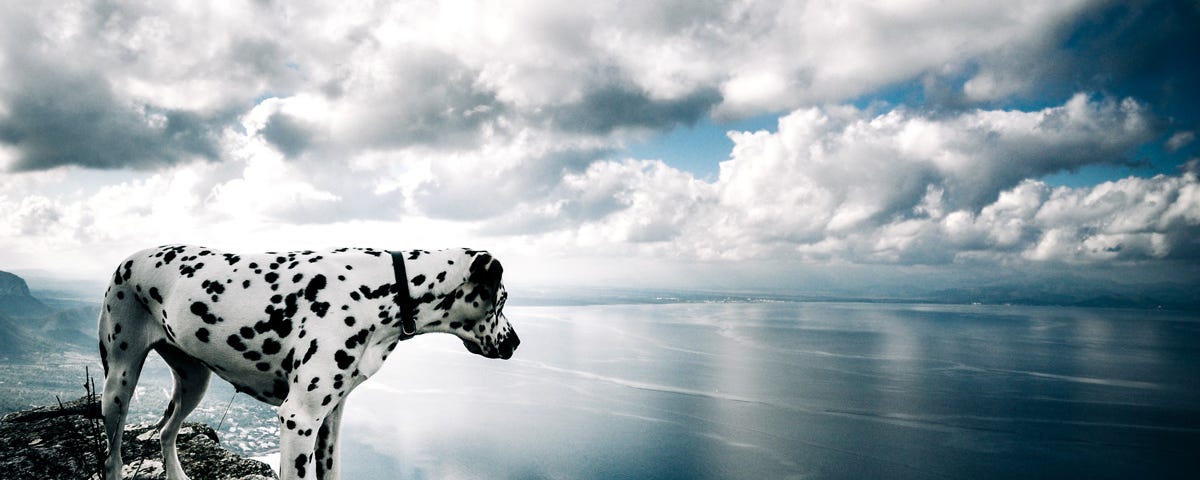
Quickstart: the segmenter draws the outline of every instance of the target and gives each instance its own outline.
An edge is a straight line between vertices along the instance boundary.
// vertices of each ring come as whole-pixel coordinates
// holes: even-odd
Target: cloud
[[[640,128],[658,130],[667,130],[679,125],[691,125],[709,114],[710,109],[721,101],[721,95],[713,89],[694,92],[681,98],[661,100],[648,97],[645,93],[616,86],[604,86],[588,93],[579,102],[554,108],[550,116],[554,121],[554,125],[565,130],[597,134],[607,134],[619,128]]]
[[[304,107],[298,99],[271,101],[243,119],[246,134],[227,138],[228,159],[219,163],[195,163],[143,174],[134,179],[55,193],[49,185],[73,184],[90,171],[76,168],[0,178],[0,250],[25,258],[47,256],[88,263],[79,252],[96,249],[124,253],[152,244],[185,241],[229,248],[314,248],[323,245],[415,245],[431,248],[478,244],[525,259],[581,258],[734,265],[829,265],[1144,265],[1166,262],[1194,263],[1200,254],[1200,183],[1194,170],[1148,178],[1132,177],[1091,187],[1053,187],[1035,178],[1061,169],[1123,161],[1127,147],[1155,134],[1138,102],[1079,95],[1058,106],[1032,111],[978,110],[950,116],[900,109],[879,113],[846,106],[799,109],[781,118],[776,132],[732,132],[735,145],[718,178],[706,182],[657,160],[619,159],[588,136],[558,137],[530,129],[515,137],[490,137],[479,151],[428,149],[354,156],[339,164],[287,157],[258,131],[283,112]],[[1071,153],[1086,144],[1088,155]]]
[[[474,152],[425,152],[424,160],[431,175],[421,180],[413,195],[417,211],[429,217],[460,220],[481,220],[491,218],[546,202],[548,194],[567,176],[586,169],[588,165],[611,152],[606,144],[582,137],[554,136],[540,131],[526,130],[512,138],[502,137],[493,139]],[[531,229],[533,224],[522,224]]]
[[[1185,147],[1193,142],[1195,138],[1195,133],[1192,131],[1181,131],[1173,134],[1167,141],[1165,145],[1168,152],[1174,153]]]
[[[1102,165],[1125,165],[1148,144],[1182,159],[1195,141],[1192,46],[1195,7],[1178,2],[1029,2],[989,4],[672,1],[625,4],[535,1],[348,4],[248,2],[184,8],[176,3],[83,2],[70,5],[14,3],[0,20],[0,169],[0,248],[5,260],[51,257],[87,264],[89,250],[127,252],[155,242],[184,241],[269,249],[345,244],[438,246],[481,245],[531,258],[556,257],[669,261],[762,267],[866,265],[1192,265],[1197,259],[1197,170],[1074,188],[1044,184],[1046,176]],[[677,127],[767,114],[780,117],[774,131],[729,132],[734,145],[716,178],[703,180],[662,161],[622,157],[626,143]]]
[[[499,236],[516,236],[548,250],[704,260],[762,260],[771,258],[826,262],[909,264],[944,264],[968,261],[1013,261],[1089,263],[1187,258],[1196,246],[1189,240],[1196,231],[1195,174],[1124,180],[1091,188],[1052,188],[1036,178],[1067,169],[1124,162],[1130,149],[1156,136],[1154,123],[1139,103],[1078,94],[1061,105],[1033,111],[977,110],[952,116],[926,115],[902,109],[876,114],[850,107],[803,108],[781,118],[777,132],[730,132],[735,145],[718,178],[708,183],[657,161],[597,160],[583,170],[545,176],[538,189],[514,189],[504,203],[478,202],[487,207],[483,232]],[[478,194],[480,184],[461,190]],[[482,176],[505,184],[504,177]],[[418,203],[418,211],[425,212],[428,204]]]
[[[1136,94],[1159,110],[1173,115],[1196,107],[1200,101],[1193,86],[1200,82],[1200,67],[1192,60],[1200,54],[1200,31],[1193,27],[1200,21],[1200,7],[1193,2],[1143,0],[1130,2],[1098,2],[1072,23],[1065,46],[1053,59],[1057,78],[1114,92],[1121,95]]]
[[[20,62],[10,58],[6,66],[21,72],[0,86],[0,97],[7,99],[0,113],[0,143],[7,144],[17,152],[9,169],[17,171],[39,170],[66,165],[75,165],[104,169],[127,167],[142,168],[187,162],[198,159],[215,160],[220,157],[219,137],[222,119],[202,116],[190,112],[157,108],[151,105],[133,103],[117,97],[102,77],[91,71],[75,71],[41,64],[34,60]]]
[[[1154,135],[1147,113],[1135,101],[1095,100],[1077,94],[1064,105],[1031,112],[979,110],[945,118],[924,117],[902,109],[875,116],[850,107],[801,109],[780,119],[778,133],[748,132],[731,134],[735,144],[731,159],[722,164],[719,185],[722,203],[736,212],[738,226],[762,230],[765,236],[802,241],[820,239],[831,233],[878,225],[900,217],[964,209],[974,211],[996,200],[999,193],[1026,179],[1092,164],[1121,163],[1129,150]]]
[[[468,150],[533,128],[551,135],[588,135],[614,149],[629,135],[689,125],[707,116],[739,117],[852,99],[888,85],[925,77],[967,81],[967,97],[994,99],[1020,89],[1006,83],[1031,71],[1027,63],[1007,61],[1014,58],[1042,59],[1086,8],[1078,2],[971,5],[881,4],[717,1],[566,5],[553,1],[501,6],[460,1],[427,6],[402,3],[332,8],[315,2],[229,4],[186,9],[172,4],[81,3],[69,9],[33,3],[14,5],[5,22],[0,98],[1,144],[15,156],[8,169],[37,170],[63,166],[155,168],[199,159],[222,160],[221,139],[263,101],[303,99],[322,108],[273,117],[259,133],[286,155],[335,162],[369,151],[400,151],[411,147]]]
[[[310,147],[313,142],[313,132],[298,120],[284,113],[278,112],[271,115],[264,126],[260,131],[264,139],[285,155],[291,157],[297,157]]]

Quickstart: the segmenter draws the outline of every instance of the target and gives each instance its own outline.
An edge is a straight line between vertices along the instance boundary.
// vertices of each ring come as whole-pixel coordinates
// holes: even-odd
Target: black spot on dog
[[[418,275],[412,278],[411,281],[412,285],[417,286],[419,286],[425,282],[426,277],[422,274],[418,274]]]
[[[310,305],[310,310],[315,313],[318,317],[323,318],[326,314],[330,306],[329,302],[315,302]]]
[[[327,284],[325,276],[318,274],[311,279],[305,288],[304,293],[304,298],[309,301],[314,301],[319,291],[325,288]]]
[[[278,274],[275,272],[269,272],[264,276],[264,280],[268,282],[269,283],[275,283],[278,279]]]
[[[254,338],[255,334],[254,329],[248,326],[244,326],[239,329],[240,335],[246,339],[250,339]]]
[[[388,282],[377,287],[373,290],[367,286],[360,286],[359,291],[365,299],[374,299],[381,298],[391,293],[393,285]]]
[[[223,284],[218,280],[206,280],[201,284],[202,288],[204,288],[206,293],[211,294],[219,294],[224,293],[225,289]]]
[[[108,353],[103,341],[98,342],[98,343],[102,364],[103,369],[106,377],[109,369],[107,359]]]
[[[242,283],[242,285],[244,289],[248,289],[251,284],[250,280],[244,280]]]
[[[156,287],[151,287],[149,290],[149,297],[158,303],[161,304],[163,303],[163,299]]]
[[[352,316],[348,316],[344,319],[344,323],[348,326],[354,326],[354,325],[356,321],[354,317]]]
[[[455,301],[458,294],[461,294],[461,290],[457,290],[454,295],[446,295],[434,306],[434,310],[444,310],[449,311],[452,307]]]
[[[286,298],[284,308],[279,308],[275,305],[268,305],[264,311],[268,316],[268,320],[257,322],[254,327],[258,333],[264,333],[273,330],[282,338],[286,337],[290,334],[293,327],[291,318],[296,313],[295,294],[289,294]]]
[[[347,349],[353,349],[358,345],[366,342],[366,338],[369,332],[367,329],[361,329],[358,333],[351,337],[346,340],[345,345]]]
[[[264,354],[271,355],[278,353],[281,349],[281,344],[275,340],[270,338],[264,340],[262,346],[262,350]]]
[[[208,311],[207,305],[202,302],[193,302],[190,307],[191,312],[201,318],[204,323],[211,324],[216,324],[222,320]]]
[[[469,268],[470,275],[468,279],[469,281],[494,288],[498,285],[502,277],[503,269],[499,262],[494,260],[490,254],[481,251],[475,258]]]
[[[196,337],[201,341],[206,343],[209,342],[209,331],[205,328],[199,328],[195,333]]]
[[[235,335],[230,335],[227,339],[227,344],[234,349],[238,351],[243,351],[247,350],[247,346],[243,343],[241,339],[238,335],[234,334]]]
[[[308,348],[305,353],[302,360],[301,360],[300,364],[304,364],[308,362],[312,356],[317,351],[318,345],[316,339],[313,339],[310,343]]]
[[[348,354],[344,350],[339,350],[335,353],[334,358],[339,368],[343,370],[347,369],[354,363],[355,357]]]
[[[289,294],[285,296],[284,303],[284,315],[289,318],[293,317],[296,313],[298,307],[296,294]]]
[[[305,454],[301,454],[296,457],[294,462],[297,475],[301,478],[305,478],[305,467],[307,463],[307,457]]]
[[[259,352],[251,350],[243,353],[243,357],[248,360],[255,361],[261,360],[262,356]]]
[[[261,371],[265,372],[269,370],[270,368],[270,364],[266,362],[260,362],[256,364],[256,368]]]
[[[298,283],[303,278],[303,274],[299,273],[298,273],[293,276],[292,281],[294,283]]]
[[[119,348],[122,350],[127,350],[128,348],[128,343],[123,341],[119,344]]]
[[[194,265],[182,264],[179,267],[179,272],[181,276],[186,276],[189,278],[193,278],[196,272],[203,268],[204,264],[201,262]]]
[[[293,363],[294,359],[295,350],[293,347],[284,358],[281,365],[283,371],[289,373],[291,372],[294,367]]]
[[[124,299],[124,295],[123,291],[118,291],[116,295],[118,300],[122,300]]]

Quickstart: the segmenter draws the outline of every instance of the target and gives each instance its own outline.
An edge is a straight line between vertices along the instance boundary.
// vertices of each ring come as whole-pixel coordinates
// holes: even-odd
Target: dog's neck
[[[401,332],[401,340],[425,333],[450,331],[446,328],[450,320],[443,318],[444,311],[435,308],[446,296],[469,288],[470,266],[473,259],[460,248],[434,251],[401,251],[391,252],[396,285],[394,290],[392,314],[396,331]]]
[[[395,302],[400,310],[396,321],[401,325],[402,335],[412,336],[418,332],[416,315],[414,310],[416,301],[410,290],[410,279],[407,274],[405,260],[406,252],[390,251],[391,256],[396,290]]]

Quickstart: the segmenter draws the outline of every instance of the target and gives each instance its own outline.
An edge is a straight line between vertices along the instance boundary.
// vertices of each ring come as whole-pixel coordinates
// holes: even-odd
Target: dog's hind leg
[[[178,458],[176,442],[177,433],[184,420],[198,405],[206,392],[211,374],[210,370],[199,361],[174,347],[161,343],[154,348],[171,368],[174,379],[174,391],[163,418],[158,425],[166,475],[169,480],[187,480],[188,476],[184,472]]]
[[[123,431],[131,400],[150,346],[146,335],[138,328],[142,323],[141,312],[131,310],[127,304],[121,303],[114,304],[106,300],[99,322],[100,351],[105,370],[104,388],[101,397],[101,413],[103,418],[109,450],[105,464],[105,479],[110,480],[120,480],[123,463],[121,451]]]

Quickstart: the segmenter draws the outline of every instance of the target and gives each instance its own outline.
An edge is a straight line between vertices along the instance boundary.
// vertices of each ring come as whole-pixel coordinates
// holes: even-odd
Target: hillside
[[[52,309],[31,295],[27,284],[23,278],[11,273],[0,270],[0,312],[12,317],[36,317],[52,313]]]
[[[0,311],[0,361],[8,361],[23,358],[30,354],[43,349],[43,342],[36,336],[23,327],[15,320]]]

